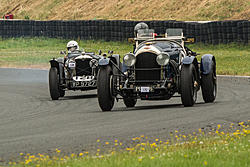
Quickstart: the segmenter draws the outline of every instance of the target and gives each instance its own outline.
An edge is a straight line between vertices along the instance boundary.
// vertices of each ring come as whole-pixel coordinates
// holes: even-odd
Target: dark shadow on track
[[[66,96],[60,99],[59,97],[59,100],[66,100],[81,99],[92,98],[96,98],[97,96],[97,94],[90,94],[86,95],[82,95],[70,96]]]
[[[153,105],[141,106],[137,106],[130,108],[122,107],[116,108],[111,111],[105,111],[108,112],[116,112],[133,111],[147,110],[158,109],[162,109],[166,108],[164,109],[180,108],[184,108],[184,107],[181,103],[179,104],[171,104],[157,105]],[[195,105],[191,107],[185,107],[188,108],[193,108],[200,107],[205,104],[212,104],[214,103],[210,103],[198,102],[200,103],[195,103]],[[98,111],[96,112],[102,112],[101,109]]]

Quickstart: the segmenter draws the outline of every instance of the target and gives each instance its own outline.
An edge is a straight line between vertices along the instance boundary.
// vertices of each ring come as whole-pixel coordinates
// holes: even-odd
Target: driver
[[[148,25],[146,23],[142,22],[141,22],[137,24],[136,25],[134,28],[134,33],[135,37],[137,37],[138,31],[144,29],[149,29]]]
[[[72,40],[73,41],[69,41],[67,44],[67,49],[68,53],[72,53],[78,51],[79,51],[79,46],[77,42]]]

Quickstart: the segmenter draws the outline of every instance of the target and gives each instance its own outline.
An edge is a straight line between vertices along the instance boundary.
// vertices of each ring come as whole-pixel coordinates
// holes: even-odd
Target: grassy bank
[[[62,56],[58,53],[62,50],[65,50],[68,40],[60,39],[38,38],[19,38],[15,39],[0,39],[0,67],[26,67],[49,68],[48,62],[51,58]],[[192,44],[188,46],[193,50],[201,54],[209,53],[212,54],[216,57],[217,63],[217,74],[240,75],[250,75],[250,45],[237,45],[239,44],[216,45]],[[116,42],[94,41],[88,40],[90,41],[79,41],[80,47],[85,49],[85,51],[91,52],[95,52],[97,53],[100,48],[104,52],[111,50],[118,54],[123,55],[128,52],[132,51],[132,45],[126,42]]]
[[[187,1],[183,0],[176,1],[176,0],[134,0],[108,0],[104,1],[84,0],[75,1],[71,0],[52,0],[48,1],[40,0],[0,0],[0,15],[2,16],[9,12],[13,13],[16,19],[25,19],[48,20],[68,20],[105,19],[114,20],[114,19],[123,20],[187,20],[191,21],[196,20],[220,20],[245,19],[249,19],[250,14],[249,7],[250,5],[248,0],[208,0],[204,1],[198,0],[191,0]]]
[[[185,135],[181,132],[176,131],[170,134],[170,139],[159,139],[155,138],[153,141],[149,141],[146,136],[141,135],[132,139],[135,144],[121,148],[123,144],[119,141],[115,139],[113,143],[104,142],[97,139],[97,144],[104,143],[102,144],[109,145],[110,151],[102,153],[102,146],[92,155],[87,152],[82,152],[75,154],[67,155],[63,155],[60,150],[56,149],[54,155],[50,155],[50,156],[42,154],[33,155],[27,154],[25,155],[21,153],[22,160],[18,162],[10,162],[9,165],[14,166],[35,166],[68,167],[66,166],[75,167],[87,166],[100,167],[109,167],[113,166],[126,167],[136,167],[134,166],[143,167],[158,167],[162,166],[166,167],[170,166],[195,167],[207,166],[214,167],[220,166],[235,167],[247,167],[250,163],[250,138],[249,121],[247,122],[242,122],[236,125],[232,125],[226,128],[229,132],[224,131],[224,127],[219,125],[213,130],[209,132],[204,132],[201,128],[191,134],[187,134]]]

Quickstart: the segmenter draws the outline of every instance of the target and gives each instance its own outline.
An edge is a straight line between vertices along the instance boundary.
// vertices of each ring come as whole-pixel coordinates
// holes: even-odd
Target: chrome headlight
[[[159,65],[164,66],[168,64],[169,63],[170,57],[168,53],[165,52],[161,53],[161,54],[157,56],[156,60]]]
[[[136,60],[136,58],[134,54],[130,53],[129,53],[125,55],[123,59],[124,64],[127,66],[133,66],[135,64]]]
[[[94,59],[92,59],[92,61],[91,59],[89,63],[90,67],[97,67],[98,65],[98,60]]]

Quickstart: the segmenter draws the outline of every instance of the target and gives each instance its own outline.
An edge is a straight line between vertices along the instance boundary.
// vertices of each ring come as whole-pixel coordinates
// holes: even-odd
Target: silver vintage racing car
[[[67,45],[67,52],[63,51],[60,53],[65,55],[59,58],[50,60],[49,81],[49,85],[50,95],[53,100],[57,100],[65,95],[65,90],[91,90],[97,88],[97,83],[98,61],[101,57],[100,55],[95,55],[94,53],[81,51],[79,49],[78,43],[75,41],[70,41]]]

